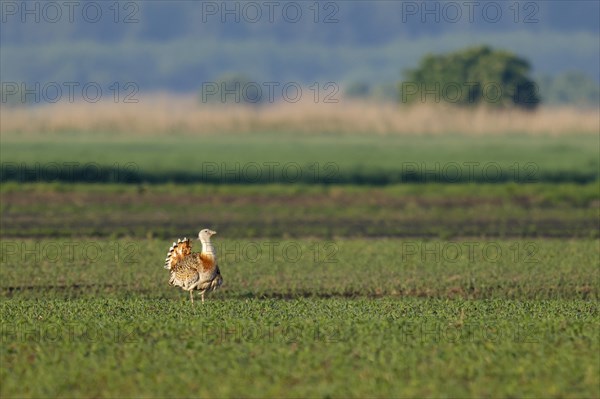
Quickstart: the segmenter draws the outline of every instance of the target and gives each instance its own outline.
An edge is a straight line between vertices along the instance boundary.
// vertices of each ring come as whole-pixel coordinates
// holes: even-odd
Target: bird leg
[[[193,296],[193,290],[188,291],[190,292],[190,297],[192,305],[194,303]]]
[[[204,303],[204,291],[202,291],[201,294],[202,303]]]

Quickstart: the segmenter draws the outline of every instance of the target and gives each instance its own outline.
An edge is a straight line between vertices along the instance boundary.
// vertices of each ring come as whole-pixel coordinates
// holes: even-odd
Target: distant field
[[[471,137],[463,135],[429,136],[328,135],[258,134],[229,134],[192,137],[175,133],[158,137],[140,137],[98,133],[90,134],[65,133],[56,135],[39,135],[35,140],[4,134],[0,151],[2,162],[0,180],[7,181],[121,182],[126,183],[150,182],[255,184],[280,183],[356,184],[377,185],[418,182],[423,183],[481,183],[592,182],[597,180],[600,166],[597,153],[600,143],[598,135],[539,136],[513,135]]]
[[[0,210],[2,214],[1,237],[130,237],[135,238],[156,237],[171,239],[180,234],[195,235],[201,226],[209,225],[229,238],[334,237],[423,237],[438,238],[461,237],[529,237],[598,238],[598,215],[600,196],[597,183],[575,184],[403,184],[382,187],[326,185],[176,185],[63,184],[28,184],[4,183],[0,192]]]

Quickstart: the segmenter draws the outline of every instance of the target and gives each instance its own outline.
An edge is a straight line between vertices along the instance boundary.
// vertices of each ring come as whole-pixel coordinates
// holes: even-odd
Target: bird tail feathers
[[[168,252],[165,262],[165,269],[171,269],[180,261],[191,253],[191,247],[190,240],[186,238],[182,239],[184,240],[178,239],[178,241],[173,243]]]

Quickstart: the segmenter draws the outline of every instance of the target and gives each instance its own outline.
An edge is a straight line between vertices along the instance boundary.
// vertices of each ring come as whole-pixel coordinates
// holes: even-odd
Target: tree
[[[428,55],[423,58],[418,68],[406,71],[407,80],[401,83],[400,90],[400,95],[402,103],[429,102],[444,102],[464,106],[485,105],[502,108],[514,106],[526,109],[533,109],[539,105],[540,101],[536,83],[529,77],[530,66],[527,61],[507,51],[493,50],[487,46],[481,46],[443,55]]]

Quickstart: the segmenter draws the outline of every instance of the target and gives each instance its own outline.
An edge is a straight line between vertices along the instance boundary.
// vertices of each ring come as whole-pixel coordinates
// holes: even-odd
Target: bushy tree
[[[529,77],[530,66],[527,61],[507,51],[494,50],[487,46],[480,46],[452,53],[440,55],[428,55],[423,58],[419,66],[415,69],[406,71],[406,80],[400,84],[400,98],[403,103],[428,102],[443,102],[469,106],[484,104],[494,107],[506,107],[515,106],[527,109],[534,109],[540,102],[536,83]]]

